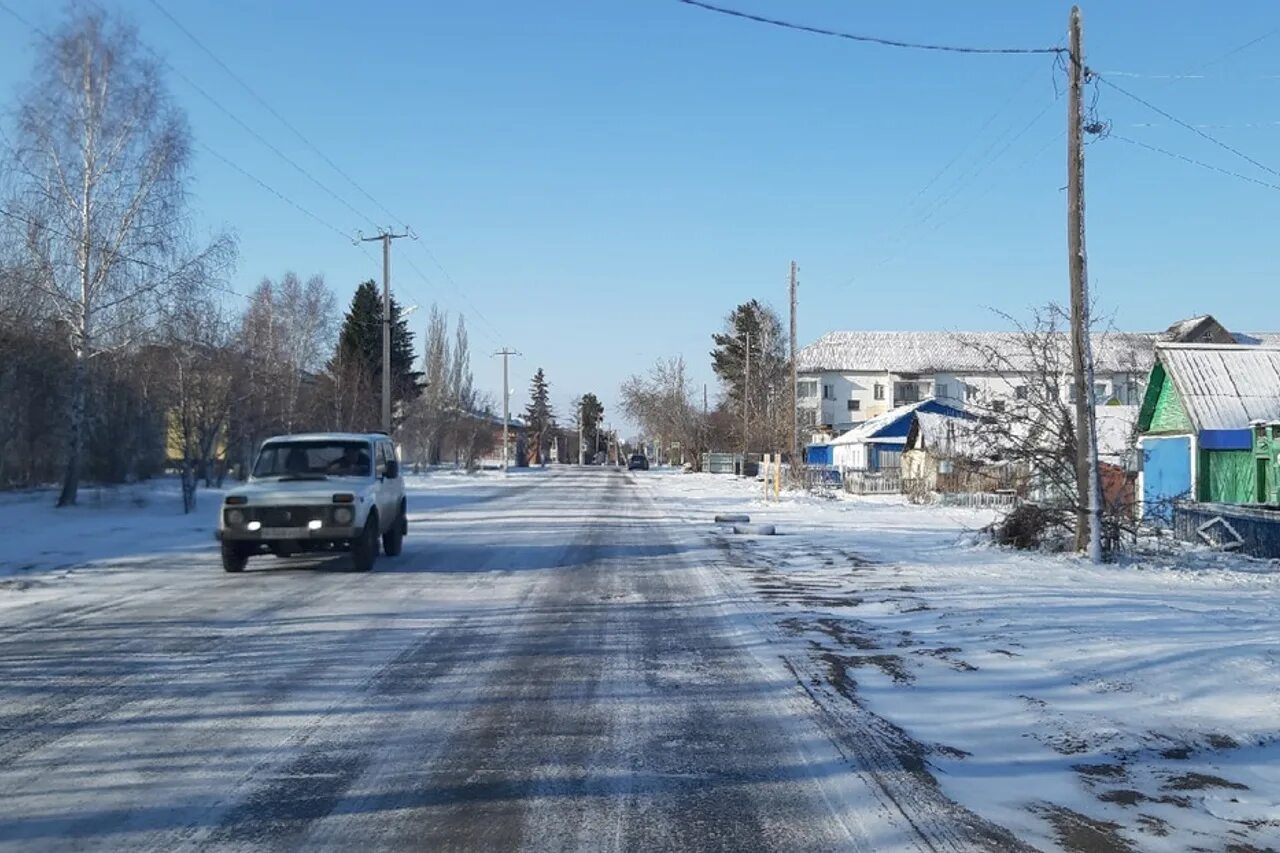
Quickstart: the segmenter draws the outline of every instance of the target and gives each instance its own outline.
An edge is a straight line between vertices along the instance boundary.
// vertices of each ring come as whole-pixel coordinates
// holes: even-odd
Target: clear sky
[[[1063,79],[1050,56],[970,56],[899,50],[795,33],[712,14],[669,0],[295,2],[158,0],[213,52],[385,207],[422,237],[394,245],[393,286],[404,304],[439,305],[469,318],[477,382],[498,399],[501,363],[486,355],[505,343],[524,353],[513,365],[514,405],[524,406],[529,374],[544,366],[562,412],[573,396],[594,390],[615,422],[618,383],[663,356],[684,354],[699,382],[710,381],[709,337],[733,305],[755,296],[785,312],[787,262],[801,264],[800,343],[835,329],[990,329],[1004,326],[992,307],[1019,314],[1032,304],[1067,299]],[[1148,330],[1206,311],[1239,330],[1276,329],[1280,174],[1263,171],[1104,86],[1096,110],[1116,134],[1274,184],[1255,185],[1110,138],[1089,145],[1087,184],[1090,277],[1097,301],[1122,329]],[[242,249],[233,287],[246,292],[264,275],[322,273],[344,302],[360,280],[381,276],[375,245],[365,254],[208,153],[203,143],[343,231],[371,231],[389,217],[321,160],[145,0],[100,0],[134,19],[144,39],[187,77],[348,202],[355,212],[309,182],[175,74],[168,85],[189,114],[196,139],[192,197],[201,227],[233,229]],[[1280,7],[1269,0],[1217,4],[1149,0],[1084,4],[1087,63],[1112,81],[1280,171]],[[722,5],[799,22],[902,39],[984,46],[1045,47],[1065,42],[1068,2],[855,2],[851,0],[718,0]],[[0,91],[7,106],[29,72],[36,37],[0,9]],[[50,28],[60,10],[47,0],[3,0],[28,20]]]

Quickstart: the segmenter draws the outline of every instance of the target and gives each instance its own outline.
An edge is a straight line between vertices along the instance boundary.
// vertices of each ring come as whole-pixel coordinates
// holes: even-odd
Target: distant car
[[[299,552],[350,551],[356,571],[370,571],[380,550],[388,556],[399,556],[407,529],[406,501],[394,445],[384,433],[332,433],[276,436],[263,442],[247,484],[228,492],[220,509],[218,531],[223,567],[228,572],[241,572],[250,557],[266,552],[285,557]]]
[[[642,454],[633,454],[630,458],[627,466],[628,470],[649,470],[649,465],[647,458]]]

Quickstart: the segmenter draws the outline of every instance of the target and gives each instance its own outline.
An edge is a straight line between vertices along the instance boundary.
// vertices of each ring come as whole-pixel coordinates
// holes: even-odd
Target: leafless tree
[[[75,503],[81,473],[92,378],[89,359],[134,342],[139,328],[144,328],[155,299],[175,288],[210,279],[210,271],[228,264],[235,250],[229,238],[219,237],[201,251],[188,253],[185,180],[189,158],[189,133],[183,113],[170,103],[157,63],[146,55],[133,28],[92,7],[75,7],[67,20],[47,41],[18,109],[11,214],[25,224],[24,244],[36,290],[46,297],[72,354],[65,469],[58,506]]]
[[[996,391],[974,391],[965,407],[979,417],[972,429],[973,444],[984,448],[984,462],[998,462],[1005,471],[1022,472],[1021,490],[1037,500],[1036,521],[1073,538],[1084,514],[1078,495],[1076,469],[1077,427],[1070,395],[1072,368],[1069,336],[1063,331],[1070,325],[1069,313],[1059,305],[1050,304],[1033,311],[1029,323],[1002,315],[1017,331],[997,338],[964,338],[965,344],[979,354],[987,372],[997,379]],[[1133,507],[1114,496],[1104,501],[1106,524],[1114,528],[1131,526]],[[1133,354],[1141,348],[1121,347],[1131,363],[1125,367],[1134,375],[1142,371]],[[1122,337],[1123,333],[1111,331],[1104,334]]]
[[[227,424],[234,401],[235,379],[239,372],[239,351],[234,345],[233,327],[223,308],[213,300],[183,302],[168,316],[165,341],[153,350],[167,380],[170,443],[178,452],[184,512],[190,513],[195,508],[197,479],[202,476],[208,481],[217,452],[225,440]]]
[[[657,438],[666,446],[676,443],[694,452],[695,464],[700,464],[701,451],[706,448],[707,434],[707,421],[695,399],[694,392],[683,357],[659,359],[647,374],[630,376],[622,385],[620,391],[622,412],[648,435]]]
[[[244,367],[238,381],[236,417],[232,425],[233,441],[242,466],[247,466],[257,445],[271,434],[291,432],[314,425],[340,426],[346,419],[335,395],[351,392],[359,377],[343,375],[344,385],[326,392],[328,406],[321,404],[317,390],[326,355],[334,349],[336,299],[321,275],[312,275],[304,282],[291,270],[276,281],[265,277],[251,296],[251,300],[240,321],[238,341]]]

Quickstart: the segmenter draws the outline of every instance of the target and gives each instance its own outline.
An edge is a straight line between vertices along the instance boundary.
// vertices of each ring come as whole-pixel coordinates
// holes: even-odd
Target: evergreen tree
[[[366,375],[373,388],[380,394],[382,375],[382,298],[379,288],[372,279],[359,285],[352,299],[351,306],[344,320],[334,361],[349,366],[353,365]],[[413,334],[403,316],[399,305],[393,296],[391,303],[391,384],[394,413],[398,407],[417,398],[422,390],[422,373],[414,371]],[[370,422],[376,422],[376,413],[371,413]]]
[[[578,402],[578,419],[582,429],[583,443],[589,454],[594,453],[597,442],[597,437],[604,412],[604,407],[594,393],[587,393]]]
[[[542,368],[538,368],[531,382],[530,402],[526,408],[526,419],[528,434],[528,453],[530,464],[545,464],[549,440],[554,428],[554,414],[549,403],[549,387]]]
[[[727,401],[740,421],[744,398],[747,402],[751,435],[738,437],[750,445],[762,444],[769,448],[780,445],[784,424],[789,424],[789,363],[781,321],[774,310],[753,299],[736,307],[725,319],[724,331],[713,336],[712,366],[726,393]],[[749,351],[750,387],[746,387],[747,357]]]

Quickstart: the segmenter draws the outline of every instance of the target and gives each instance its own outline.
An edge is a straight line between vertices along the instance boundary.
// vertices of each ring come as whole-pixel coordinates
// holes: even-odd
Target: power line
[[[235,81],[256,101],[340,176],[391,219],[398,221],[403,221],[393,214],[377,199],[328,156],[280,113],[241,77],[237,74],[193,33],[179,21],[157,0],[150,0],[151,4],[189,39],[216,63],[229,76]]]
[[[403,223],[404,219],[394,214],[380,201],[362,186],[299,130],[176,18],[157,0],[150,0],[153,6],[205,53],[228,75],[296,137],[381,211],[392,220]],[[421,242],[423,249],[451,287],[463,300],[480,320],[500,339],[501,333],[470,300],[428,246]],[[338,230],[252,176],[247,175],[266,189],[332,230]],[[290,162],[315,183],[362,218],[367,219],[377,227],[376,223],[352,207],[295,163]],[[285,160],[289,159],[220,104],[213,103]],[[426,285],[431,286],[432,282],[410,258],[405,259]],[[182,74],[173,69],[191,86],[213,102],[211,97]]]
[[[1173,115],[1101,76],[1094,75],[1098,81],[1153,111],[1172,122],[1194,133],[1204,139],[1242,159],[1254,166],[1279,178],[1280,172],[1237,149],[1221,141],[1197,127],[1174,116]]]
[[[203,149],[265,190],[296,209],[322,226],[336,233],[345,239],[350,240],[352,236],[279,191],[236,163],[209,146],[205,142],[198,143]]]
[[[1019,55],[1036,54],[1062,54],[1066,52],[1065,48],[1057,47],[1035,48],[1002,48],[970,47],[911,42],[839,31],[780,20],[715,5],[699,0],[677,0],[681,3],[724,15],[791,30],[890,47],[955,53]]]
[[[1276,184],[1265,181],[1201,161],[1194,158],[1153,145],[1126,137],[1119,134],[1112,133],[1107,137],[1159,154],[1211,171],[1226,175],[1256,185],[1280,191],[1280,184]]]

